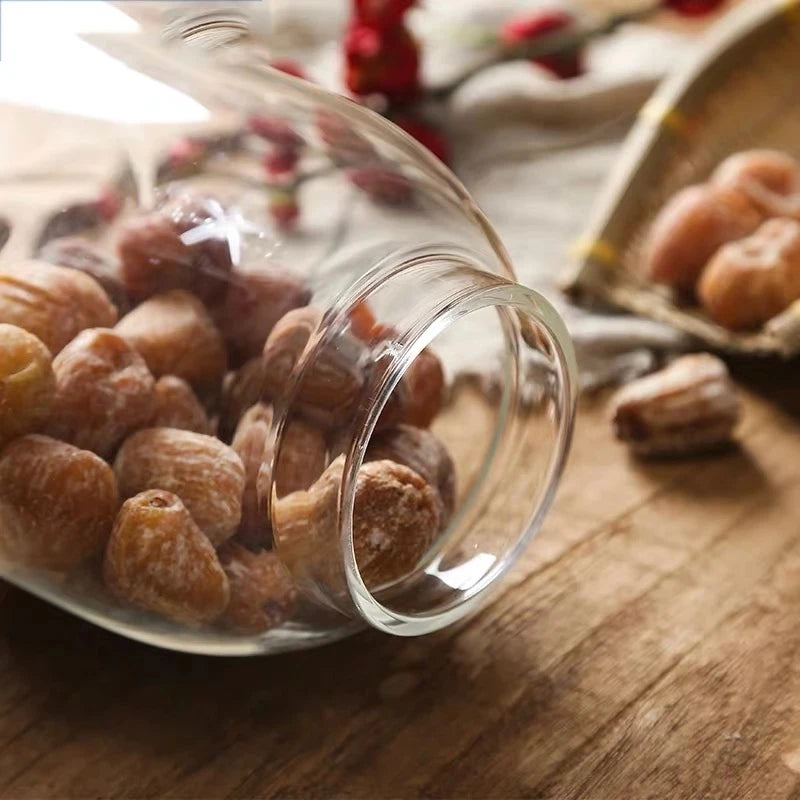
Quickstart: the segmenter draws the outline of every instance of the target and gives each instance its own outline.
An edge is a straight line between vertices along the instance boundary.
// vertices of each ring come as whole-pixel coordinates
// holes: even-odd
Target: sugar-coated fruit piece
[[[35,335],[14,325],[0,323],[0,447],[15,437],[37,430],[49,417],[52,409],[55,382],[50,351]]]
[[[231,237],[236,235],[235,224],[221,204],[213,198],[203,195],[182,191],[167,197],[160,208],[129,219],[121,225],[117,241],[123,282],[132,296],[142,299],[157,293],[175,289],[190,290],[205,302],[218,301],[223,295],[232,263]]]
[[[407,467],[388,460],[368,462],[360,468],[356,484],[353,517],[353,539],[357,565],[366,586],[377,586],[397,580],[413,570],[432,543],[440,526],[437,499],[434,491],[420,475]]]
[[[720,249],[708,264],[700,279],[698,293],[704,307],[711,317],[721,325],[736,330],[757,327],[778,314],[800,297],[800,222],[785,218],[768,219],[752,236],[729,244]]]
[[[651,226],[645,246],[644,263],[647,275],[654,281],[668,285],[684,293],[691,293],[704,266],[720,246],[753,233],[761,222],[762,216],[745,193],[736,188],[709,183],[688,187],[678,192],[664,205]]]
[[[290,310],[307,305],[311,297],[311,291],[300,278],[288,270],[276,267],[234,270],[230,277],[230,282],[222,300],[213,310],[213,316],[228,346],[232,362],[239,363],[260,355],[267,337],[279,319]]]
[[[730,442],[733,431],[740,417],[741,409],[738,394],[725,365],[719,358],[706,353],[698,353],[678,358],[663,369],[625,385],[613,397],[610,404],[612,422],[617,438],[627,443],[633,452],[646,456],[672,456],[698,453],[715,449]]]
[[[307,489],[319,478],[326,466],[327,445],[324,434],[317,426],[298,418],[293,418],[285,424],[279,450],[276,455],[273,467],[275,474],[276,489],[279,496]]]
[[[105,253],[99,246],[86,237],[76,235],[62,237],[49,241],[39,250],[38,257],[42,261],[81,271],[94,278],[103,289],[120,314],[127,313],[131,306],[131,301],[121,280],[119,264]]]
[[[155,382],[154,393],[154,411],[148,427],[164,427],[182,429],[210,435],[212,431],[212,426],[205,409],[188,383],[183,379],[173,375],[164,375]]]
[[[181,290],[174,290],[151,296],[119,321],[116,327],[117,332],[126,338],[143,357],[154,376],[175,375],[187,381],[199,392],[218,386],[226,370],[226,354],[222,338],[202,303],[191,293]]]
[[[415,359],[404,375],[402,381],[407,388],[408,398],[403,421],[414,426],[425,428],[429,426],[441,409],[444,401],[445,387],[444,371],[440,359],[427,347]]]
[[[240,458],[244,467],[245,484],[242,500],[242,516],[237,536],[240,540],[253,547],[268,546],[271,540],[271,527],[266,504],[259,501],[258,488],[258,474],[263,465],[270,466],[273,452],[270,432],[273,416],[272,408],[259,402],[246,411],[239,422],[231,446]]]
[[[52,355],[56,354],[83,329],[93,327],[111,327],[117,322],[117,311],[97,281],[81,271],[34,260],[29,260],[6,265],[0,271],[0,322],[17,325],[34,334],[47,346]]]
[[[192,279],[192,256],[189,248],[182,241],[175,225],[168,216],[160,212],[152,212],[126,220],[120,227],[117,242],[117,251],[121,266],[121,277],[126,290],[131,296],[140,300],[162,291],[179,288],[190,288]]]
[[[220,413],[219,436],[226,441],[230,440],[241,418],[247,409],[259,402],[264,397],[263,388],[265,377],[265,366],[260,356],[249,360],[238,369],[227,374],[223,382]]]
[[[124,502],[116,519],[106,548],[103,566],[103,575],[106,586],[120,600],[175,621],[192,625],[212,622],[224,612],[229,600],[229,584],[213,546],[195,523],[179,497],[167,491],[156,489],[142,492]]]
[[[218,302],[225,292],[234,257],[238,258],[241,254],[232,249],[232,242],[239,237],[236,219],[213,197],[182,190],[168,199],[160,211],[168,215],[189,250],[192,259],[190,281],[183,288],[189,289],[207,303]]]
[[[364,461],[383,460],[390,460],[408,467],[417,473],[436,489],[439,499],[440,524],[443,528],[447,524],[454,509],[456,493],[456,478],[454,462],[444,445],[431,431],[409,425],[398,425],[397,427],[375,434],[370,441]]]
[[[755,149],[734,154],[722,161],[713,174],[712,181],[719,185],[732,187],[744,192],[755,206],[766,216],[789,216],[800,219],[800,163],[790,155],[779,151],[763,149]]]
[[[0,548],[7,559],[30,566],[58,570],[70,570],[89,557],[101,551],[109,535],[119,504],[116,481],[109,465],[95,454],[43,435],[29,434],[15,440],[6,446],[0,455]]]
[[[108,459],[127,434],[148,424],[154,412],[154,380],[142,356],[121,336],[112,329],[94,328],[84,330],[57,355],[53,362],[56,383],[53,414],[46,428],[48,434]]]
[[[114,465],[121,496],[127,498],[149,489],[160,489],[171,492],[179,496],[200,528],[214,545],[218,546],[235,532],[240,522],[244,487],[244,469],[240,458],[231,448],[214,437],[174,428],[147,428],[132,435],[125,441],[117,454]]]
[[[253,552],[235,542],[227,542],[220,551],[219,558],[228,577],[230,588],[230,600],[222,619],[226,626],[240,633],[257,634],[278,626],[291,617],[297,601],[297,592],[289,572],[276,553],[267,551]]]
[[[365,344],[351,334],[344,332],[319,347],[311,363],[307,365],[297,385],[294,399],[295,407],[313,422],[327,428],[335,427],[352,414],[357,404],[358,396],[364,384],[364,367],[368,354]],[[275,325],[268,338],[263,351],[264,375],[263,393],[265,398],[271,401],[279,398],[287,391],[292,373],[310,338],[317,330],[323,315],[319,309],[309,306],[290,311]]]
[[[367,587],[374,588],[399,580],[415,568],[433,542],[439,529],[439,498],[431,486],[415,471],[389,460],[378,460],[361,465],[356,482],[353,517],[353,541],[357,565]],[[279,551],[289,563],[322,575],[328,579],[339,574],[333,565],[338,548],[338,507],[345,456],[339,456],[308,491],[295,492],[277,500],[274,509],[275,532]]]

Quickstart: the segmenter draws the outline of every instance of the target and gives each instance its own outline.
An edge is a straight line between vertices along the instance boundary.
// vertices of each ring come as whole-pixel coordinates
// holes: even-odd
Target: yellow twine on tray
[[[639,113],[641,118],[660,126],[663,126],[676,133],[683,135],[689,132],[690,125],[689,120],[683,112],[669,105],[664,101],[657,97],[653,97],[644,104]]]
[[[616,266],[619,262],[619,252],[615,246],[606,240],[581,237],[573,243],[570,248],[570,252],[574,257],[584,259],[591,259],[609,266]]]

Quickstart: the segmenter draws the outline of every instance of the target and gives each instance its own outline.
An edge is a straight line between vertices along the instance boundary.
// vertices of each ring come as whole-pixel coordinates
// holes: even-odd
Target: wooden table
[[[600,400],[584,402],[574,449],[553,513],[541,535],[492,606],[463,626],[425,638],[406,641],[370,632],[328,648],[273,658],[220,659],[193,657],[147,648],[94,628],[9,588],[0,609],[0,798],[111,797],[391,797],[714,798],[800,797],[800,382],[796,363],[760,374],[745,365],[739,374],[749,385],[739,448],[713,458],[657,464],[636,463],[611,437]]]

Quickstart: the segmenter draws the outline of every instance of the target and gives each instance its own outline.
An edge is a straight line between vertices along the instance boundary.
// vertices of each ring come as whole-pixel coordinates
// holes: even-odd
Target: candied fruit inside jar
[[[0,489],[0,576],[79,616],[130,638],[173,649],[208,654],[276,653],[336,640],[366,625],[395,635],[420,635],[453,623],[484,602],[540,528],[566,460],[575,409],[575,362],[565,327],[545,298],[516,282],[509,258],[487,220],[442,163],[390,123],[353,103],[272,71],[243,71],[216,56],[131,33],[116,56],[129,62],[124,85],[88,87],[81,112],[49,108],[47,98],[13,110],[14,125],[34,124],[61,160],[37,159],[22,139],[0,156],[0,205],[15,235],[0,253],[0,333],[19,350],[0,376],[0,465],[8,479]],[[125,115],[116,114],[115,96],[126,96]]]

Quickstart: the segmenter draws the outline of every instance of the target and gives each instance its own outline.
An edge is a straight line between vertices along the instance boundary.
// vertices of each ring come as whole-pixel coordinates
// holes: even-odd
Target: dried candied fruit
[[[101,551],[108,537],[119,503],[116,481],[109,465],[95,454],[43,435],[29,434],[15,440],[4,448],[0,456],[0,546],[6,558],[26,565],[56,570],[70,570],[89,557]]]
[[[210,542],[197,526],[180,498],[170,492],[156,489],[143,492],[127,500],[120,509],[105,551],[103,566],[103,575],[106,586],[120,600],[178,622],[196,624],[212,622],[224,612],[229,600],[229,586],[227,577]]]
[[[244,469],[240,458],[231,448],[214,437],[174,428],[148,428],[135,433],[124,442],[114,461],[114,471],[117,477],[121,496],[127,498],[149,489],[161,489],[178,495],[186,506],[197,524],[216,547],[234,533],[240,523],[244,485]]]
[[[84,330],[57,355],[53,362],[56,383],[53,415],[45,430],[51,435],[108,458],[127,434],[150,423],[154,409],[154,380],[142,356],[121,336],[111,329],[94,328]]]

